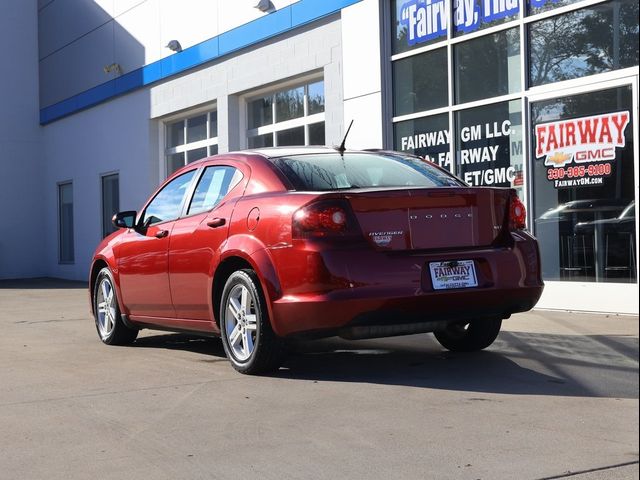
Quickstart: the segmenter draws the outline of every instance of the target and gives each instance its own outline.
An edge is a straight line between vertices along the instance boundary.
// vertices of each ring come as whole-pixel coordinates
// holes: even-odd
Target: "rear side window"
[[[239,183],[243,177],[242,173],[238,170],[232,167],[226,166],[214,166],[206,168],[197,186],[187,213],[189,215],[195,214],[211,210],[223,199],[225,195]]]
[[[462,186],[464,184],[451,175],[418,158],[401,155],[369,153],[345,153],[343,157],[339,153],[308,155],[274,158],[273,162],[293,185],[295,190],[304,191],[328,191],[346,189],[399,187],[411,186],[424,187]]]

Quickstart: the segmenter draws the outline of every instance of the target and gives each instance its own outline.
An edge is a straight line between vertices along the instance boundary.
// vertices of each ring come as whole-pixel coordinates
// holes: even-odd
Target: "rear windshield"
[[[295,190],[306,191],[326,191],[346,189],[369,188],[405,187],[409,186],[426,187],[459,186],[464,185],[459,180],[425,161],[414,157],[399,155],[376,153],[345,153],[343,157],[339,153],[331,154],[303,155],[275,158],[271,159],[292,184]]]

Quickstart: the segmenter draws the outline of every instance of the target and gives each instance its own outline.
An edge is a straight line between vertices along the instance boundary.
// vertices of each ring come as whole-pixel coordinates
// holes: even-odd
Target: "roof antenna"
[[[340,145],[337,149],[342,156],[347,148],[345,146],[347,137],[353,124],[354,120],[352,120],[343,139],[341,144]]]

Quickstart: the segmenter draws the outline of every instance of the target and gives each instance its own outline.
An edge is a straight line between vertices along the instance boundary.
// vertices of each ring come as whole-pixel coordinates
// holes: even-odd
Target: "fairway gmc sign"
[[[536,158],[545,157],[545,166],[554,167],[562,167],[573,162],[580,164],[594,162],[616,160],[616,148],[623,148],[625,144],[624,130],[629,123],[630,115],[628,111],[618,112],[549,123],[536,125],[535,129],[536,145]]]

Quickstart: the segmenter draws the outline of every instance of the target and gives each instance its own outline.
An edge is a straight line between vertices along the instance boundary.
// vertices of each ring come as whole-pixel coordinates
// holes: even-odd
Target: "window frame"
[[[249,139],[255,137],[263,135],[272,135],[273,147],[278,146],[276,133],[294,128],[304,127],[304,145],[308,147],[310,138],[309,127],[315,124],[324,123],[326,129],[326,115],[327,105],[326,86],[323,76],[317,72],[310,75],[283,82],[271,87],[253,91],[242,97],[242,114],[241,123],[244,134],[241,139],[241,148],[249,148]],[[304,86],[304,113],[301,117],[280,122],[276,122],[276,112],[277,106],[276,97],[278,93]],[[272,123],[255,128],[249,129],[249,106],[252,102],[267,97],[272,97]],[[309,107],[308,96],[309,86],[319,82],[323,82],[323,91],[325,102],[325,108],[323,112],[309,115]],[[326,142],[326,130],[325,132],[325,144]],[[266,147],[254,147],[258,148],[268,148]]]
[[[237,166],[228,163],[220,164],[214,163],[212,164],[204,165],[199,168],[200,171],[196,173],[195,183],[190,190],[188,200],[183,204],[182,213],[179,218],[184,218],[204,214],[208,214],[220,205],[230,192],[234,190],[245,178],[245,173]],[[192,213],[189,211],[196,194],[197,189],[208,168],[214,169],[215,168],[232,168],[235,172],[231,179],[238,173],[241,175],[240,179],[232,186],[227,191],[214,206],[208,209]]]
[[[57,191],[57,206],[58,220],[57,224],[58,228],[58,264],[63,265],[75,265],[75,230],[73,222],[74,205],[75,203],[73,198],[74,194],[73,184],[73,180],[65,180],[56,183]],[[63,259],[63,236],[62,213],[62,188],[70,185],[71,189],[71,250],[71,259]]]
[[[101,204],[100,202],[101,210],[101,218],[102,222],[101,228],[102,238],[105,238],[119,229],[113,227],[113,230],[106,232],[105,226],[111,224],[111,218],[105,219],[104,216],[105,210],[105,206],[104,183],[106,178],[112,177],[116,177],[118,184],[118,207],[117,211],[120,211],[120,192],[119,171],[112,171],[100,175],[100,182]]]
[[[161,129],[162,135],[160,147],[162,152],[161,171],[161,177],[166,178],[172,174],[169,170],[169,157],[176,154],[182,154],[183,158],[182,166],[185,166],[193,162],[188,162],[187,153],[200,148],[207,148],[207,154],[203,159],[218,153],[219,137],[219,121],[217,104],[210,105],[203,107],[190,110],[177,115],[164,118],[161,122]],[[188,120],[204,115],[204,113],[207,117],[206,126],[207,138],[194,142],[187,143]],[[168,146],[169,132],[169,128],[173,125],[182,121],[183,137],[183,143],[170,147]],[[217,127],[216,136],[211,136],[211,115],[215,113],[216,117],[216,122]]]
[[[138,228],[143,227],[144,219],[146,215],[148,208],[151,204],[166,187],[179,178],[190,173],[193,173],[193,177],[187,187],[179,207],[177,217],[159,222],[148,225],[149,226],[156,226],[175,221],[183,217],[186,201],[191,199],[195,185],[195,181],[199,179],[202,166],[199,166],[183,172],[179,175],[171,177],[168,181],[165,181],[162,185],[148,201],[140,212],[136,221],[136,225]]]

